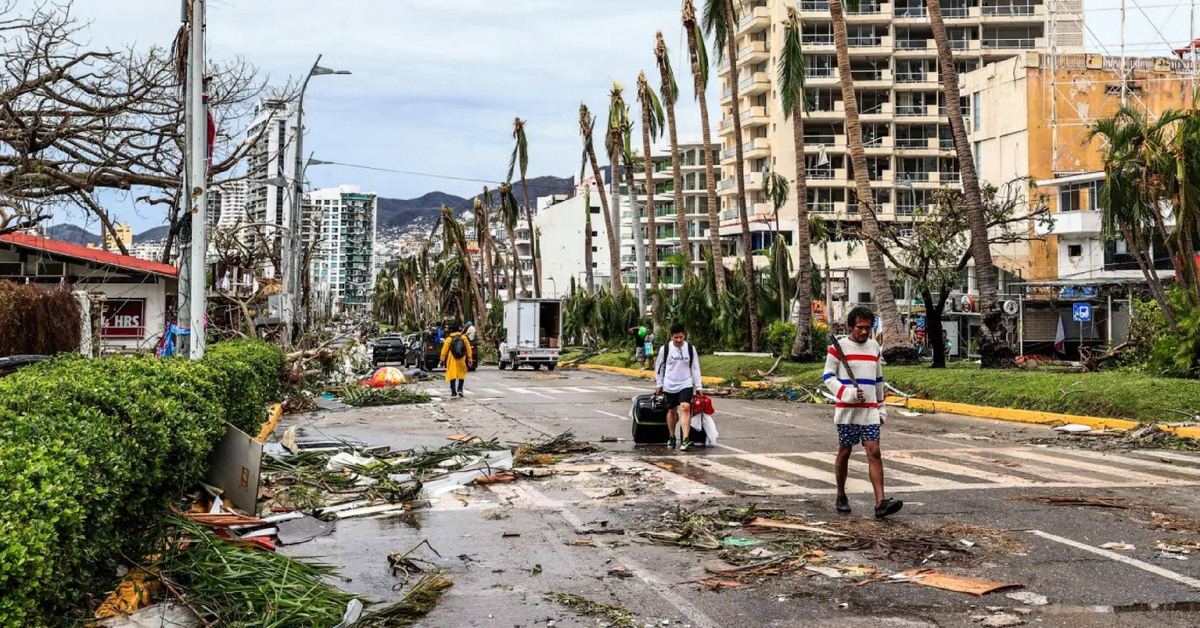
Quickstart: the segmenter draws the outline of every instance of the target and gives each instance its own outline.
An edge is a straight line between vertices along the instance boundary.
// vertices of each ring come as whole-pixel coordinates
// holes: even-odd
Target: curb
[[[1005,408],[890,396],[886,402],[900,404],[910,409],[953,414],[962,416],[1043,425],[1066,424],[1070,423],[1086,425],[1096,430],[1111,429],[1133,430],[1144,425],[1137,421]],[[582,364],[581,369],[607,372],[651,379],[654,372],[602,365]],[[1162,430],[1183,437],[1200,439],[1200,427],[1176,427],[1158,426]],[[771,386],[770,382],[756,381],[741,382],[741,388],[764,389]],[[723,380],[713,377],[702,377],[703,384],[720,384]]]

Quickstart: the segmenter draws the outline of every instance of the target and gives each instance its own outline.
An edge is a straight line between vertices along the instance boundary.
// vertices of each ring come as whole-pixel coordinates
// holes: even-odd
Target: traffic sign
[[[1082,303],[1077,303],[1073,305],[1073,320],[1077,322],[1091,322],[1092,318],[1092,309],[1090,304]]]

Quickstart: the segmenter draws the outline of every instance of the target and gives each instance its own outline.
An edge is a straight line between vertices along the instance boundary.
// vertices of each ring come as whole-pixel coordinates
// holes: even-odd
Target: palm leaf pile
[[[428,403],[431,399],[430,395],[424,392],[414,391],[403,387],[393,386],[377,389],[359,386],[348,386],[340,392],[340,398],[342,402],[355,407],[368,407],[392,405],[415,404]]]

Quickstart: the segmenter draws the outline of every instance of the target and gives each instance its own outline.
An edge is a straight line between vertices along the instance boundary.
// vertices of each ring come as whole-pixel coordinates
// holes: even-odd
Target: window
[[[974,154],[975,169],[977,174],[982,173],[982,165],[981,142],[974,142]]]
[[[1072,184],[1060,188],[1058,198],[1058,211],[1062,212],[1079,211],[1084,209],[1082,191],[1086,188],[1091,187],[1090,184]]]
[[[973,94],[973,104],[971,112],[973,123],[973,128],[975,132],[979,132],[981,125],[981,92],[977,92]]]
[[[1078,244],[1068,245],[1068,257],[1077,258],[1082,256],[1082,245]]]

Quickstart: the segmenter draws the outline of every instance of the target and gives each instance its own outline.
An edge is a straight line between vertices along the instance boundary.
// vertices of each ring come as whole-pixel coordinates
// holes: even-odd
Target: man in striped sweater
[[[875,316],[869,308],[861,306],[853,309],[848,316],[849,337],[842,339],[835,338],[828,351],[823,378],[826,385],[837,398],[835,416],[839,445],[835,468],[837,490],[836,509],[840,514],[850,514],[851,508],[845,490],[849,459],[854,447],[860,443],[864,446],[868,458],[870,479],[875,495],[875,517],[881,519],[902,510],[903,502],[884,497],[883,467],[879,443],[881,425],[886,421],[885,388],[882,370],[882,351],[880,345],[870,337]]]

